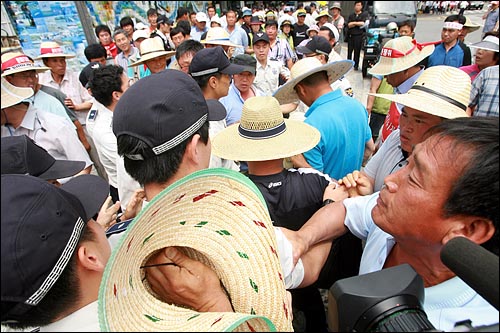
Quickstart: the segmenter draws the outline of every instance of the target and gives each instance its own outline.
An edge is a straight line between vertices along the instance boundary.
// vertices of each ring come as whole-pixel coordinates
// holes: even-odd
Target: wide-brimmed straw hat
[[[485,37],[482,41],[472,44],[469,45],[470,48],[477,48],[481,49],[495,52],[499,52],[499,39],[498,37],[489,35]]]
[[[25,71],[29,71],[34,70],[38,73],[50,70],[50,68],[45,66],[41,66],[35,65],[34,61],[31,58],[24,54],[19,52],[8,52],[1,55],[1,62],[2,76],[6,76]]]
[[[431,67],[424,70],[424,71],[406,94],[368,94],[384,98],[420,111],[444,118],[451,119],[461,117],[468,117],[466,110],[470,98],[471,82],[469,76],[463,71],[455,67],[441,65]]]
[[[65,54],[63,51],[62,47],[56,42],[48,41],[50,42],[42,42],[40,46],[40,55],[34,58],[36,60],[40,60],[44,58],[60,57],[69,58],[73,58],[76,56],[73,54]]]
[[[327,71],[329,82],[330,84],[336,81],[352,69],[354,62],[351,60],[345,60],[323,64],[315,57],[306,57],[296,62],[290,71],[290,79],[274,93],[274,97],[282,104],[285,104],[295,102],[299,99],[294,89],[297,84],[304,79],[309,76],[322,71]]]
[[[225,46],[239,47],[243,47],[241,45],[235,44],[230,41],[230,37],[228,33],[224,28],[220,27],[211,27],[207,32],[206,39],[199,41],[203,44],[209,44]]]
[[[388,41],[381,50],[379,61],[369,70],[369,74],[374,75],[388,75],[402,71],[416,65],[427,57],[433,53],[435,47],[434,44],[426,45],[420,44],[415,40],[408,36],[403,36]]]
[[[464,25],[462,26],[468,28],[469,32],[473,32],[479,29],[481,26],[472,22],[469,17],[466,17],[466,21]]]
[[[2,109],[21,103],[22,101],[31,97],[34,95],[34,91],[32,88],[18,87],[11,84],[2,76],[1,79],[1,109]]]
[[[326,17],[330,18],[332,17],[328,12],[327,10],[322,10],[318,15],[315,20],[318,21],[319,21],[320,18],[324,16],[328,16]]]
[[[149,60],[166,55],[167,59],[175,55],[175,51],[165,51],[164,46],[163,40],[159,36],[151,38],[147,38],[142,41],[140,45],[140,50],[141,58],[127,67],[132,67],[137,66],[144,63]]]
[[[301,121],[285,120],[281,111],[279,103],[273,96],[258,96],[247,99],[244,103],[240,123],[226,128],[215,136],[212,140],[212,153],[222,158],[234,160],[251,161],[263,161],[289,157],[309,150],[316,146],[320,139],[320,131]]]
[[[238,172],[227,169],[213,168],[196,172],[172,184],[155,197],[130,225],[109,259],[102,280],[99,293],[99,320],[102,331],[234,331],[292,331],[291,310],[288,305],[282,269],[278,258],[276,237],[264,199],[255,185],[246,177]],[[200,312],[184,307],[160,301],[152,292],[142,269],[148,258],[163,247],[176,246],[185,254],[206,264],[217,274],[229,297],[235,312]]]

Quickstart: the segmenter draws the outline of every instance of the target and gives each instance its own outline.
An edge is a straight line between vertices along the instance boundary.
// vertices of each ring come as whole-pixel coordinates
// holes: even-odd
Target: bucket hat
[[[330,10],[334,9],[335,8],[339,9],[340,12],[342,10],[341,6],[339,2],[334,2],[332,6],[330,6]]]
[[[499,53],[499,38],[494,36],[489,35],[491,36],[486,36],[482,41],[469,45],[469,47],[487,50]]]
[[[408,36],[403,36],[387,41],[381,51],[379,61],[369,70],[369,74],[374,75],[388,75],[402,71],[416,65],[427,57],[433,53],[435,46],[432,44],[426,45],[417,43],[417,41]]]
[[[235,329],[250,331],[292,331],[291,311],[288,307],[282,269],[276,252],[277,246],[275,235],[265,202],[257,187],[245,176],[236,171],[219,168],[200,170],[179,180],[162,191],[140,213],[129,226],[108,261],[100,288],[98,306],[101,331],[231,331]],[[235,312],[199,312],[173,304],[164,303],[152,295],[141,268],[156,251],[169,246],[175,246],[190,257],[198,260],[210,267],[217,274],[228,293]]]
[[[133,41],[136,41],[141,38],[145,39],[150,38],[151,33],[150,33],[148,29],[138,29],[134,31],[132,37]]]
[[[230,37],[228,33],[224,28],[220,27],[211,27],[207,32],[206,39],[199,41],[203,44],[212,44],[216,45],[227,46],[237,47],[239,48],[243,46],[236,44],[235,44],[230,41]]]
[[[44,58],[59,57],[69,58],[73,58],[76,56],[73,54],[67,54],[63,53],[63,50],[60,45],[56,42],[48,41],[50,42],[42,42],[40,46],[40,55],[34,58],[36,60],[40,60]]]
[[[316,24],[312,24],[306,31],[306,33],[308,36],[310,31],[314,31],[319,32],[320,29],[319,28]]]
[[[140,51],[141,57],[137,61],[127,67],[132,67],[137,66],[144,63],[149,60],[162,56],[166,55],[167,59],[175,55],[175,51],[165,51],[164,46],[163,40],[159,37],[152,38],[147,38],[142,41],[140,45]]]
[[[241,120],[238,125],[227,127],[216,135],[212,140],[212,153],[222,158],[235,160],[254,161],[263,161],[289,157],[309,150],[316,146],[320,139],[319,131],[302,121],[284,120],[279,103],[273,96],[255,96],[244,101]]]
[[[60,188],[40,178],[27,175],[13,174],[3,174],[1,178],[1,225],[2,229],[1,248],[1,283],[2,321],[17,320],[41,302],[63,272],[77,247],[82,231],[89,220],[97,213],[109,194],[109,184],[99,176],[91,175],[81,175],[71,179]]]
[[[18,87],[11,84],[2,76],[1,79],[1,107],[2,109],[18,104],[34,95],[34,92],[32,88]]]
[[[353,66],[354,62],[351,60],[344,60],[328,63],[323,65],[316,57],[309,57],[307,58],[303,58],[296,62],[290,71],[290,79],[274,93],[274,97],[282,104],[292,103],[299,99],[294,89],[297,84],[304,79],[309,76],[322,71],[327,71],[329,82],[330,84],[336,81],[347,73]]]
[[[37,145],[32,139],[25,135],[2,137],[1,152],[1,174],[25,174],[41,178],[45,180],[50,180],[63,178],[73,176],[85,168],[85,161],[55,160],[45,149]]]
[[[31,58],[24,54],[19,52],[8,52],[1,55],[1,62],[2,76],[6,76],[25,71],[29,71],[34,70],[38,73],[50,70],[50,68],[45,66],[41,66],[35,65],[34,61]]]
[[[407,93],[403,94],[378,94],[368,93],[371,95],[384,98],[420,111],[444,118],[451,119],[461,117],[469,117],[466,113],[466,109],[469,102],[471,86],[470,77],[463,71],[455,67],[439,65],[428,68],[427,67]]]

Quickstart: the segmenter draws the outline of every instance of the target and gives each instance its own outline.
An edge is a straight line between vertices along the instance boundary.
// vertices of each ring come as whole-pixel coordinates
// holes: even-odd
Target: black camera
[[[429,321],[423,309],[424,291],[424,285],[422,279],[408,263],[379,271],[337,281],[329,290],[328,305],[328,319],[330,330],[343,332],[348,331],[364,332],[371,331],[404,332],[433,331],[434,327]]]

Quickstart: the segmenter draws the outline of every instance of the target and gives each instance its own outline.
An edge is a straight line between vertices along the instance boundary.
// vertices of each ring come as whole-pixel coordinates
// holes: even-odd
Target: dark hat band
[[[466,112],[467,106],[447,96],[442,94],[423,86],[415,85],[410,89],[413,90],[419,90],[428,93],[441,99],[455,106],[456,106]]]
[[[286,131],[286,126],[285,122],[282,122],[281,124],[275,127],[269,129],[263,130],[250,130],[242,128],[241,123],[238,127],[238,131],[241,137],[249,139],[254,139],[258,140],[263,139],[267,139],[275,137],[281,134]]]

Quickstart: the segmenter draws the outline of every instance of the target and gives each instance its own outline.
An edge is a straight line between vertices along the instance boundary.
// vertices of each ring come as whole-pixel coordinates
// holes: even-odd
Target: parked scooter
[[[384,28],[369,28],[366,34],[363,47],[363,52],[362,75],[364,79],[367,76],[368,70],[374,66],[378,62],[381,50],[383,46],[389,40],[397,37],[397,32],[398,28],[396,22],[391,22]]]

